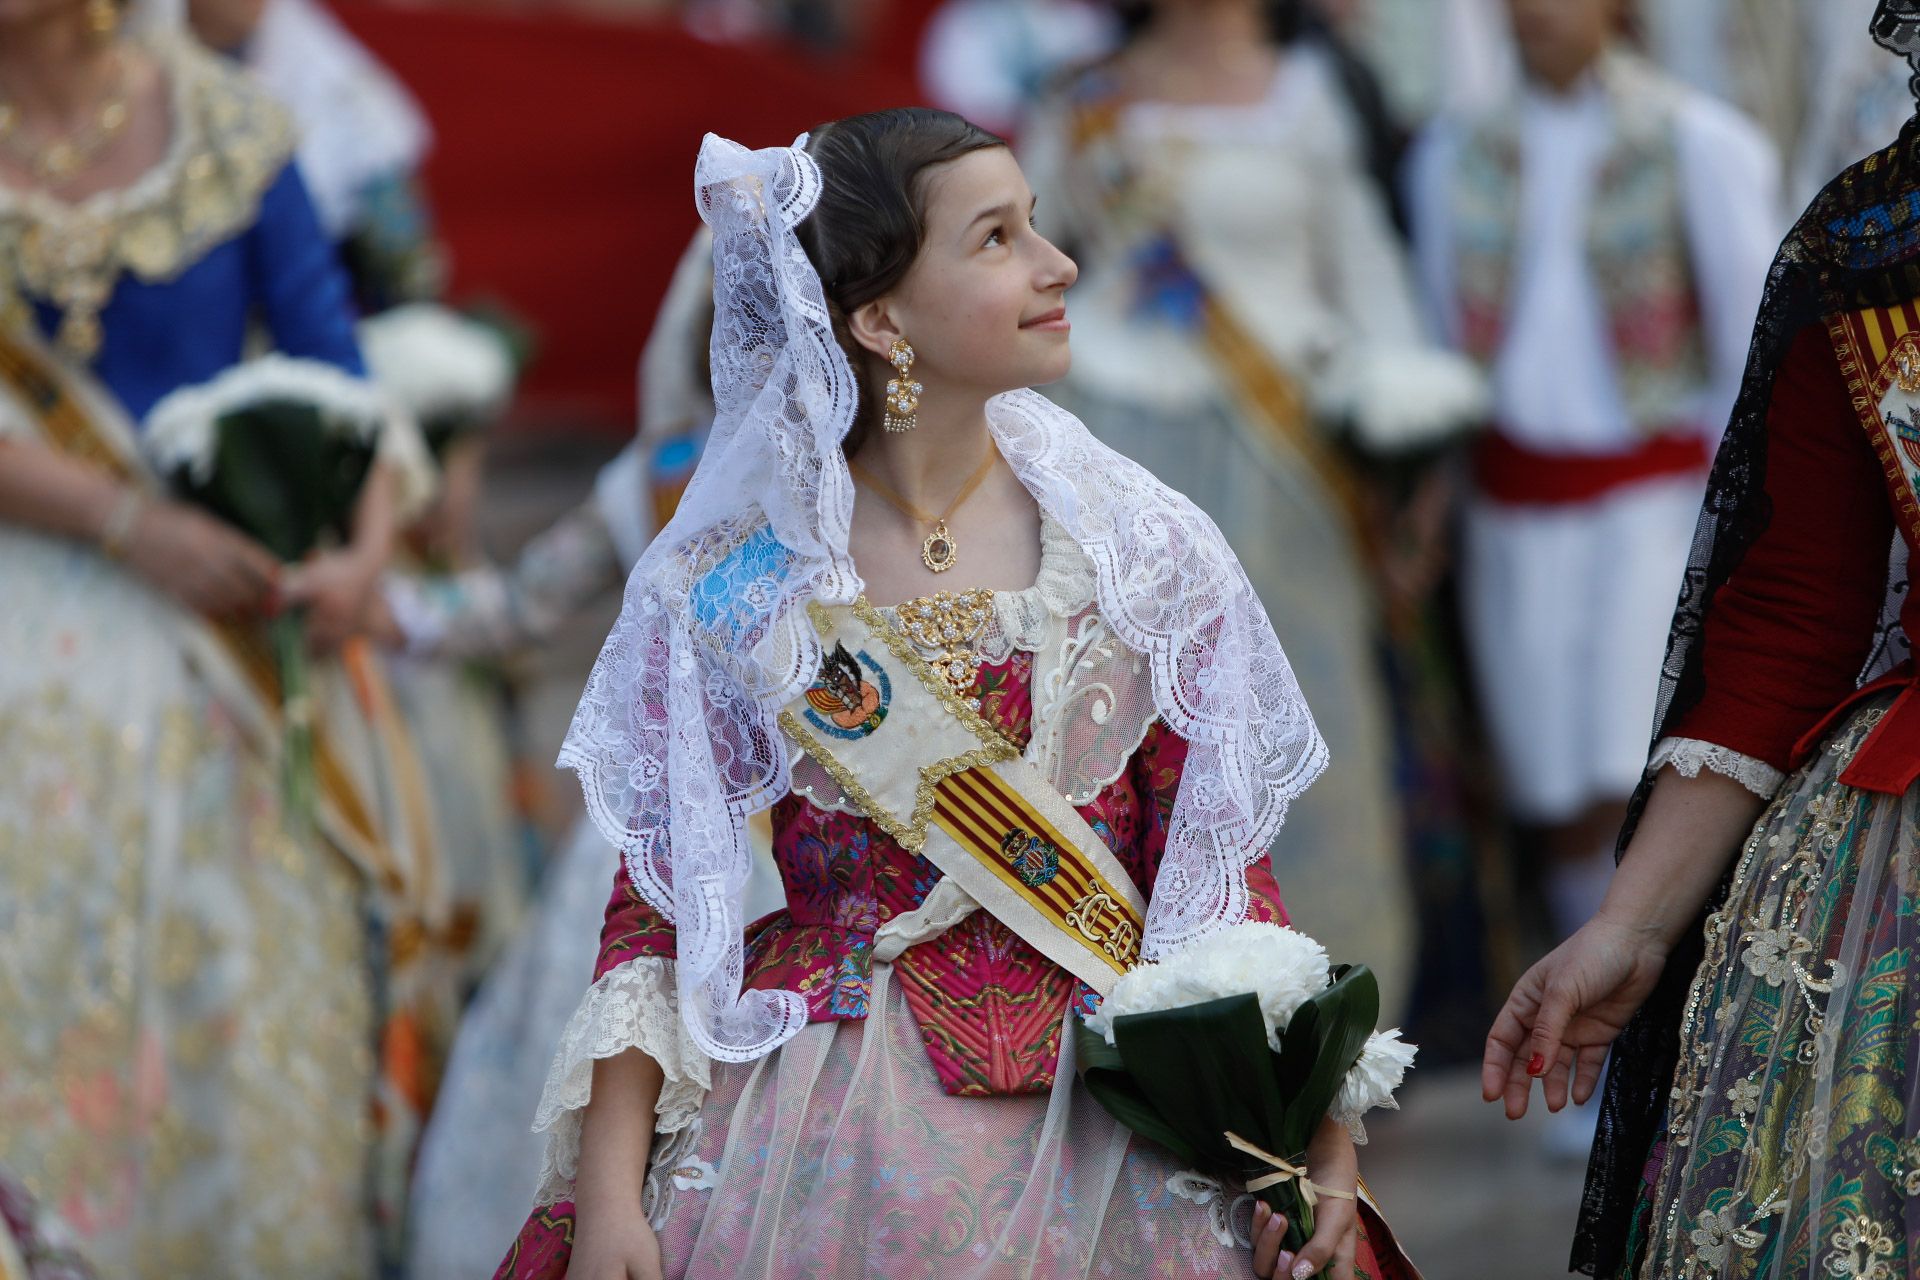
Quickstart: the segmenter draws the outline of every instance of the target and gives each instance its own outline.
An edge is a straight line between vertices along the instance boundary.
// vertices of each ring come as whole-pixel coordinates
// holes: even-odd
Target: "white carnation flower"
[[[311,403],[321,410],[330,428],[359,440],[372,440],[384,428],[388,415],[387,403],[369,383],[325,362],[273,353],[237,364],[209,381],[175,390],[157,403],[147,414],[141,433],[143,452],[163,475],[186,469],[199,484],[211,476],[217,444],[216,424],[223,416],[276,400]]]
[[[1376,1108],[1399,1109],[1394,1095],[1415,1058],[1417,1047],[1401,1040],[1399,1028],[1370,1035],[1360,1056],[1345,1078],[1332,1109],[1333,1116],[1350,1127],[1356,1126],[1365,1113]]]
[[[1212,933],[1157,962],[1142,963],[1121,977],[1098,1010],[1087,1018],[1087,1025],[1114,1043],[1113,1020],[1124,1015],[1173,1009],[1237,995],[1252,994],[1258,996],[1271,1048],[1279,1049],[1280,1036],[1301,1004],[1330,985],[1330,964],[1325,949],[1316,940],[1291,928],[1259,922],[1246,922]]]
[[[416,417],[426,419],[445,413],[489,414],[498,410],[512,390],[514,376],[513,360],[502,342],[489,328],[437,304],[415,303],[391,309],[361,322],[357,333],[373,380]]]

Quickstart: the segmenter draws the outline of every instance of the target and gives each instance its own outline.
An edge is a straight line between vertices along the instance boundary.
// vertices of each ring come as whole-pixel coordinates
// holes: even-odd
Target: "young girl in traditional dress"
[[[1377,1216],[1332,1197],[1298,1258],[1281,1253],[1282,1227],[1238,1190],[1179,1167],[1101,1112],[1074,1077],[1071,1024],[1130,962],[1230,922],[1286,919],[1262,856],[1292,799],[1324,768],[1326,751],[1259,602],[1212,523],[1027,387],[1066,373],[1073,264],[1031,228],[1035,198],[1003,143],[947,113],[899,109],[830,124],[794,147],[752,152],[710,137],[695,177],[700,209],[715,232],[714,427],[676,516],[641,559],[562,754],[583,778],[590,814],[623,852],[591,989],[565,1033],[538,1116],[552,1136],[538,1204],[499,1271],[505,1277],[866,1276],[1410,1275]],[[751,870],[744,819],[770,806],[787,908],[750,924],[738,906]],[[1326,1124],[1308,1152],[1317,1182],[1352,1189],[1356,1162],[1346,1129]]]

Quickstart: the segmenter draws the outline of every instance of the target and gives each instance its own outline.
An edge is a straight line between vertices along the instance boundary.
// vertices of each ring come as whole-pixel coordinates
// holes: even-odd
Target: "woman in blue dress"
[[[0,600],[0,986],[0,1160],[37,1200],[72,1226],[103,1275],[361,1277],[374,1266],[367,1172],[373,1143],[378,961],[365,933],[369,901],[404,887],[410,869],[390,855],[389,820],[350,778],[359,750],[321,737],[319,831],[292,835],[280,804],[278,701],[247,662],[246,628],[274,607],[304,606],[316,646],[333,647],[352,630],[388,551],[399,482],[385,461],[363,491],[347,544],[284,571],[261,545],[163,494],[139,456],[140,422],[166,394],[229,373],[265,332],[279,352],[324,366],[309,381],[360,377],[345,283],[294,165],[292,128],[249,81],[178,34],[175,14],[119,10],[111,0],[0,0]]]

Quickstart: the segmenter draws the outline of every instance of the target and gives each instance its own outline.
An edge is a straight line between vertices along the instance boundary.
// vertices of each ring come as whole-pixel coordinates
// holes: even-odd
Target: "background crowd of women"
[[[515,343],[441,305],[445,271],[419,180],[429,129],[404,89],[313,1],[0,0],[0,920],[0,1211],[29,1275],[456,1275],[491,1269],[529,1202],[541,1148],[528,1128],[554,1044],[587,973],[615,857],[585,824],[530,866],[498,683],[475,666],[542,643],[584,605],[617,589],[691,470],[710,409],[702,366],[711,280],[699,241],[685,251],[643,359],[639,434],[570,512],[507,562],[486,563],[476,533],[486,427],[509,397]],[[1052,393],[1219,522],[1264,600],[1339,765],[1298,804],[1272,859],[1295,920],[1380,972],[1387,999],[1442,1058],[1477,1051],[1487,1005],[1522,955],[1591,915],[1648,741],[1665,630],[1713,445],[1732,405],[1765,272],[1790,208],[1910,114],[1903,65],[1866,45],[1862,3],[1653,6],[1635,22],[1623,0],[1405,6],[952,0],[929,26],[923,77],[932,94],[1016,137],[1046,233],[1077,259],[1075,372]],[[166,492],[138,444],[150,410],[271,350],[383,386],[392,438],[339,546],[292,566]],[[232,638],[264,615],[305,610],[338,825],[290,823],[275,761],[281,711]],[[698,4],[684,16],[705,31],[857,40],[864,6]],[[1752,77],[1806,23],[1785,74]],[[1412,53],[1440,33],[1451,80]],[[1762,126],[1681,79],[1743,99]],[[1446,107],[1409,148],[1411,113]]]

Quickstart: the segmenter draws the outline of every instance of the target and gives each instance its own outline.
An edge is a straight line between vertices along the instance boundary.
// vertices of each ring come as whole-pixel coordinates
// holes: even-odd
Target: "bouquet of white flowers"
[[[373,381],[416,420],[426,443],[436,459],[443,459],[450,443],[483,427],[502,412],[513,391],[522,360],[511,335],[495,324],[431,303],[411,303],[371,316],[358,324],[357,335]]]
[[[1078,1031],[1077,1047],[1088,1090],[1116,1119],[1188,1162],[1236,1177],[1289,1221],[1286,1248],[1295,1252],[1313,1235],[1316,1188],[1303,1164],[1310,1139],[1329,1114],[1359,1133],[1360,1118],[1371,1109],[1396,1107],[1394,1095],[1416,1053],[1396,1030],[1378,1031],[1378,983],[1365,966],[1332,966],[1321,944],[1289,927],[1252,922],[1229,927],[1158,961],[1142,963],[1125,975]]]
[[[205,384],[176,391],[160,401],[146,417],[141,446],[157,473],[181,495],[246,532],[284,563],[297,563],[330,536],[344,538],[359,492],[376,459],[403,451],[420,452],[417,442],[404,443],[412,425],[392,422],[388,404],[372,386],[328,364],[273,355],[245,363]],[[288,817],[299,823],[312,819],[315,801],[311,706],[306,669],[306,639],[300,614],[288,610],[267,624],[279,679],[284,734],[282,768]]]

